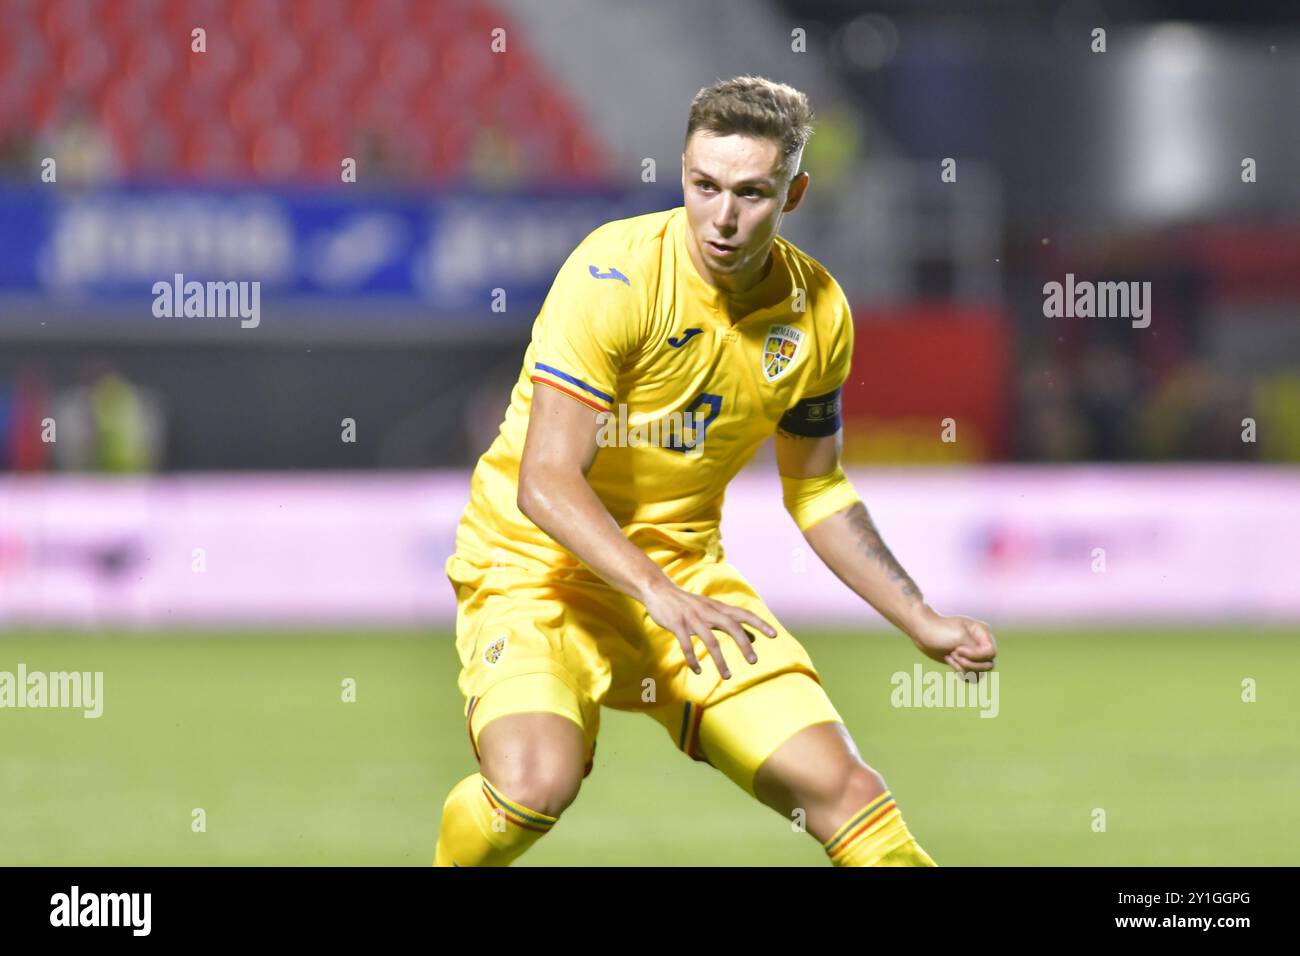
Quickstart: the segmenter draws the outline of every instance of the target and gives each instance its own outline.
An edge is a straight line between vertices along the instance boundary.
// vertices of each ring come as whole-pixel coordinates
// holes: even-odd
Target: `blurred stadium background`
[[[560,261],[598,223],[680,204],[680,144],[691,96],[720,77],[756,72],[806,90],[820,118],[805,160],[813,189],[784,232],[833,271],[853,301],[858,342],[845,404],[849,470],[894,550],[939,609],[985,617],[1000,634],[1000,714],[891,707],[890,675],[920,658],[808,555],[781,505],[769,448],[729,493],[723,534],[729,555],[808,645],[866,758],[886,775],[922,842],[941,864],[1295,864],[1300,651],[1300,125],[1300,10],[1292,3],[947,2],[519,0],[6,0],[0,3],[0,669],[104,671],[104,714],[0,709],[0,864],[428,864],[444,793],[473,767],[456,686],[452,592],[442,573],[474,462],[496,433],[536,310]],[[649,720],[608,713],[594,772],[558,829],[523,864],[823,864],[820,848],[704,766],[684,759]],[[1078,280],[1151,282],[1150,327],[1117,318],[1045,318],[1043,283]],[[192,281],[260,281],[260,320],[154,316],[152,286],[179,274]]]

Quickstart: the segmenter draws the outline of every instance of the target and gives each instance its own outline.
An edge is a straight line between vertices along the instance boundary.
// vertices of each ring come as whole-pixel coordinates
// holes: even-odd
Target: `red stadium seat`
[[[209,37],[206,53],[191,52],[188,33],[178,45],[180,60],[177,81],[197,87],[206,87],[210,89],[223,89],[228,87],[238,75],[246,69],[247,53],[233,43],[228,34],[219,33]]]
[[[350,155],[356,160],[351,144],[336,124],[323,125],[304,123],[299,126],[304,152],[304,160],[301,168],[304,175],[320,181],[341,182],[342,160]],[[359,171],[359,179],[366,171]]]
[[[281,116],[275,87],[258,76],[249,75],[236,82],[229,94],[226,117],[235,133],[244,134],[274,124]]]
[[[252,161],[255,173],[267,178],[284,178],[294,176],[304,163],[303,144],[297,129],[291,124],[281,122],[263,129],[254,135]]]
[[[92,0],[49,0],[43,6],[41,25],[49,42],[59,42],[75,37],[85,36],[96,32],[96,16]]]
[[[283,34],[278,34],[256,41],[252,54],[251,66],[253,73],[260,78],[278,86],[292,79],[305,68],[306,59],[302,46],[294,36]]]
[[[178,72],[178,64],[185,51],[178,50],[176,44],[167,42],[159,33],[151,32],[128,39],[125,43],[124,68],[126,73],[151,87],[157,86]]]
[[[357,36],[349,32],[321,35],[309,46],[307,75],[333,81],[350,83],[366,75],[371,68],[366,47]]]
[[[229,24],[233,33],[245,39],[265,37],[292,36],[282,31],[280,16],[281,3],[269,3],[264,0],[227,0]]]
[[[116,146],[124,173],[158,176],[221,176],[276,179],[301,174],[335,176],[342,156],[371,149],[370,169],[439,184],[472,175],[475,151],[492,148],[482,136],[506,136],[502,148],[521,149],[526,159],[518,172],[524,179],[595,175],[603,163],[602,150],[575,116],[565,94],[527,52],[527,38],[498,7],[479,0],[156,0],[11,0],[0,40],[0,130],[38,130],[86,107]],[[491,52],[492,29],[507,28],[508,54]],[[206,30],[206,51],[191,51],[191,30]]]
[[[386,36],[398,34],[409,20],[411,4],[406,0],[371,0],[367,3],[349,5],[350,27],[359,35]]]
[[[346,30],[346,23],[349,5],[347,0],[289,0],[284,20],[288,27],[297,35],[305,40],[309,40],[319,35],[337,34]]]
[[[401,88],[409,88],[428,79],[432,70],[432,58],[428,43],[420,38],[410,35],[400,35],[387,38],[379,47],[377,61],[380,82]]]
[[[124,44],[147,33],[158,33],[164,12],[164,6],[169,0],[118,0],[118,2],[99,5],[96,11],[97,15],[107,20],[106,26],[114,35],[116,42]]]
[[[228,127],[200,123],[187,128],[182,159],[182,168],[184,172],[196,177],[227,177],[242,173],[245,167],[244,151],[241,143]]]
[[[113,62],[113,52],[99,36],[90,34],[72,39],[63,49],[61,57],[61,77],[65,89],[71,94],[78,96],[92,95],[99,90],[108,78]]]
[[[134,130],[152,119],[149,97],[146,88],[138,81],[128,77],[116,81],[106,88],[104,95],[100,104],[101,118],[108,128],[118,130]]]

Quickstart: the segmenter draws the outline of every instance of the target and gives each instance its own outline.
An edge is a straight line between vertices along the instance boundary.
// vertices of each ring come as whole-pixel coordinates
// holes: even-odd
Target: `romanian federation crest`
[[[506,643],[506,637],[502,636],[497,639],[488,646],[485,650],[483,656],[484,661],[490,665],[494,665],[498,663],[504,651]]]
[[[802,331],[788,325],[776,324],[769,328],[764,344],[762,358],[764,377],[770,382],[781,376],[789,367],[794,362],[804,335]]]

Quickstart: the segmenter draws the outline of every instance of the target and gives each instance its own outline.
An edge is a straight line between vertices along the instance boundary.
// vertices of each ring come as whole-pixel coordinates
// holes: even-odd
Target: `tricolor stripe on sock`
[[[558,818],[552,817],[530,810],[504,797],[484,779],[483,784],[483,794],[495,811],[498,808],[509,821],[523,828],[540,832],[548,832]]]
[[[896,808],[896,804],[890,791],[886,791],[846,822],[824,846],[827,853],[833,858],[843,852],[861,835]]]

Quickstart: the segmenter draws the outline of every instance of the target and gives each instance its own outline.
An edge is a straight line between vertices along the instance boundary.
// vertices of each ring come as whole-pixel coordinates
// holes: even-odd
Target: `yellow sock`
[[[445,801],[434,862],[434,866],[507,866],[521,855],[553,826],[558,818],[535,811],[505,797],[478,772],[458,782]]]
[[[833,865],[849,867],[882,866],[933,866],[937,865],[918,844],[907,828],[890,792],[886,791],[850,818],[824,845]]]

